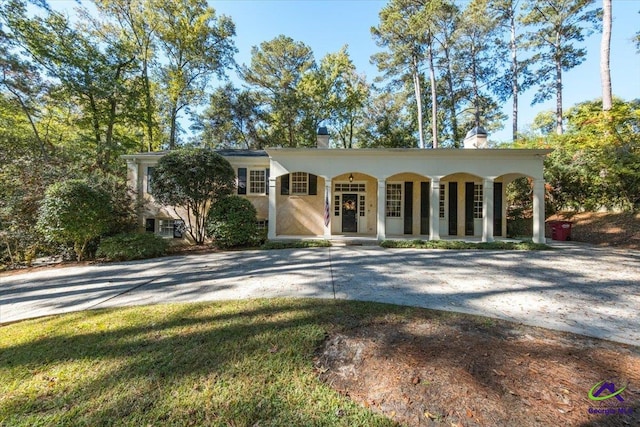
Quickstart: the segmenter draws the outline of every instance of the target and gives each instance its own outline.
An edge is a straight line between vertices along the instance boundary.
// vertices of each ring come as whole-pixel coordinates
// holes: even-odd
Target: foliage
[[[206,224],[207,235],[211,238],[216,246],[222,248],[230,248],[254,245],[258,238],[258,230],[256,222],[257,211],[253,205],[248,199],[236,195],[232,195],[218,200],[213,205],[208,213]]]
[[[235,35],[235,25],[228,16],[216,16],[215,10],[204,0],[158,0],[148,6],[154,10],[153,15],[158,42],[164,55],[164,60],[159,70],[159,82],[163,89],[162,96],[166,109],[165,113],[169,126],[169,149],[175,148],[177,141],[177,120],[181,110],[193,105],[199,105],[204,97],[207,86],[213,74],[223,77],[225,70],[233,64],[233,54],[237,51],[231,38]]]
[[[534,71],[534,78],[538,85],[538,90],[532,102],[539,103],[551,99],[555,94],[556,100],[556,133],[563,134],[562,72],[570,70],[583,62],[586,56],[586,49],[576,45],[584,41],[585,37],[591,34],[597,26],[600,9],[593,9],[594,0],[551,0],[541,3],[536,0],[528,0],[524,7],[524,13],[521,17],[521,22],[531,28],[526,35],[526,46],[534,52],[530,61],[538,66]]]
[[[564,135],[525,135],[519,146],[550,148],[554,150],[545,160],[545,179],[550,187],[550,203],[554,211],[566,209],[577,210],[597,210],[602,207],[629,210],[639,209],[640,203],[640,100],[627,102],[614,98],[612,109],[607,112],[602,112],[600,100],[589,101],[577,104],[566,113],[567,130]]]
[[[450,249],[454,250],[469,249],[496,250],[548,250],[552,248],[547,245],[533,243],[529,241],[515,242],[507,242],[503,241],[497,242],[482,242],[478,243],[461,241],[447,240],[438,240],[434,241],[424,240],[385,240],[380,243],[380,246],[386,248],[408,248],[431,249]]]
[[[160,204],[184,208],[187,213],[186,219],[176,213],[185,223],[187,227],[187,231],[196,244],[202,244],[205,239],[205,221],[210,207],[226,196],[230,195],[235,189],[235,174],[234,170],[226,159],[218,154],[208,149],[198,148],[183,148],[169,153],[160,159],[154,171],[154,180],[151,193]]]
[[[261,249],[269,250],[280,249],[306,248],[319,247],[332,247],[331,242],[327,240],[310,239],[308,240],[286,240],[268,241],[264,243],[261,247]]]
[[[100,243],[97,250],[96,257],[101,258],[105,258],[112,261],[122,261],[151,258],[165,255],[167,250],[168,244],[165,239],[152,233],[123,233],[117,235],[101,239]]]
[[[112,209],[109,196],[106,192],[93,188],[83,180],[69,180],[51,185],[46,191],[45,196],[40,207],[36,228],[43,234],[48,241],[60,243],[72,242],[78,261],[82,260],[89,242],[97,238],[108,230],[112,213]]]
[[[301,42],[297,42],[287,36],[281,35],[269,41],[262,42],[259,47],[252,47],[250,66],[241,66],[241,74],[244,80],[255,89],[259,100],[266,114],[265,119],[268,129],[266,140],[266,145],[292,147],[309,146],[315,143],[316,127],[323,117],[315,117],[307,106],[305,96],[299,89],[299,84],[302,79],[303,75],[316,67],[312,51],[310,47]]]

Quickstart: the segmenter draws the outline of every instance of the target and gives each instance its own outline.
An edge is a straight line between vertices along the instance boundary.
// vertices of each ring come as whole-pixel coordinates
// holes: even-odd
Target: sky
[[[370,28],[379,24],[379,12],[387,2],[378,0],[210,0],[209,4],[220,14],[231,16],[236,26],[235,44],[238,49],[235,59],[238,64],[250,64],[251,48],[282,34],[310,46],[318,62],[325,54],[338,51],[345,44],[358,71],[365,74],[371,82],[378,74],[375,66],[370,64],[370,56],[379,51],[371,35]],[[613,0],[613,25],[611,45],[611,68],[613,95],[628,100],[640,98],[640,55],[636,51],[632,38],[635,33],[640,30],[640,0]],[[587,59],[580,65],[564,74],[563,106],[565,110],[576,103],[601,97],[599,66],[599,55],[601,34],[597,32],[584,41],[584,45],[588,50]],[[521,95],[519,105],[519,127],[522,132],[532,121],[538,112],[555,110],[555,99],[530,107],[534,92],[532,89]],[[511,140],[511,100],[507,100],[503,111],[510,119],[504,123],[504,129],[488,137],[493,141]],[[77,4],[70,0],[49,0],[50,4],[58,9],[72,9]],[[601,0],[596,0],[597,5],[601,5]]]

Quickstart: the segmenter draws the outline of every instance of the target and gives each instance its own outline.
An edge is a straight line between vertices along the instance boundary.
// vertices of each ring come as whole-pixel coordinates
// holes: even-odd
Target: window
[[[170,238],[182,238],[185,230],[184,227],[184,222],[180,220],[166,219],[161,219],[157,221],[158,223],[158,234],[163,237]]]
[[[266,220],[260,220],[256,221],[256,225],[259,230],[267,230],[268,228],[268,220],[264,219]]]
[[[335,186],[335,191],[340,192],[364,192],[366,191],[366,187],[364,183],[336,183]]]
[[[291,174],[291,195],[304,195],[308,194],[308,174],[304,172],[295,172]]]
[[[152,186],[153,176],[155,169],[155,167],[147,167],[147,178],[146,191],[147,193],[151,193]]]
[[[365,195],[359,195],[359,216],[364,217],[365,215],[365,210],[366,206],[365,199]]]
[[[445,217],[445,193],[446,185],[444,184],[440,184],[439,199],[439,218],[444,219]]]
[[[249,170],[249,194],[266,194],[266,170]]]
[[[474,186],[474,219],[483,219],[483,185],[475,183]]]
[[[402,197],[402,184],[397,183],[395,184],[387,184],[386,191],[386,216],[399,218],[401,217]]]
[[[338,217],[339,215],[340,217],[340,208],[341,204],[340,199],[340,195],[335,195],[334,198],[334,216]]]

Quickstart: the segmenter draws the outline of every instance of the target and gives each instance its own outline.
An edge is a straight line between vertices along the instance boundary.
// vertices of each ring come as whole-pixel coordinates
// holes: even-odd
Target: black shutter
[[[465,235],[471,236],[474,235],[474,182],[466,182],[465,185]]]
[[[147,218],[145,221],[145,231],[151,233],[155,233],[155,219],[153,218]]]
[[[413,219],[412,215],[413,211],[413,182],[404,182],[404,190],[405,194],[404,201],[404,234],[413,234],[412,227]]]
[[[421,211],[420,215],[421,221],[420,230],[420,234],[425,235],[430,233],[429,221],[430,213],[430,192],[431,182],[421,182],[420,185],[420,207]]]
[[[281,195],[289,195],[289,188],[290,176],[288,173],[287,175],[283,175],[281,179]]]
[[[317,176],[312,174],[308,174],[308,186],[309,184],[308,193],[310,195],[317,195]]]
[[[457,194],[457,188],[458,190],[457,182],[449,182],[448,216],[449,214],[448,221],[449,226],[448,235],[453,236],[457,236],[457,209],[458,205]]]
[[[494,184],[494,236],[502,236],[502,187],[502,182],[498,182]]]
[[[247,168],[238,168],[238,183],[237,194],[244,195],[248,194],[247,193]]]
[[[265,173],[265,194],[269,195],[269,185],[270,169],[268,168],[266,168]]]

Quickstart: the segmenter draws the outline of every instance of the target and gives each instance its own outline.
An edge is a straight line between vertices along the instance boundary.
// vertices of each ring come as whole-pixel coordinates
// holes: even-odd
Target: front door
[[[357,212],[358,194],[342,194],[342,232],[357,232]]]

